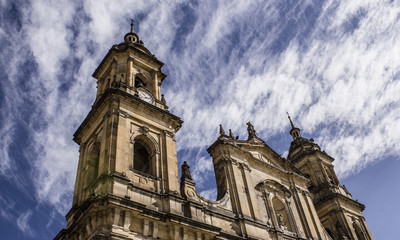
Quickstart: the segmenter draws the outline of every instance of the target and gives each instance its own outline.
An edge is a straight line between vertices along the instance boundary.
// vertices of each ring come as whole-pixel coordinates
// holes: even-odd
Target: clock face
[[[152,97],[146,92],[140,91],[139,94],[139,98],[149,103],[152,103],[153,101]]]

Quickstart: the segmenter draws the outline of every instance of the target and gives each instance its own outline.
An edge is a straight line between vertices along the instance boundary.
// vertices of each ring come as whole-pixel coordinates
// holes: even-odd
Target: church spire
[[[288,116],[289,121],[291,125],[292,129],[295,128],[290,116],[288,112],[286,112]]]
[[[292,135],[294,141],[295,140],[298,138],[301,138],[300,129],[294,126],[294,125],[288,112],[286,112],[288,116],[289,121],[292,128],[291,129],[289,133]]]

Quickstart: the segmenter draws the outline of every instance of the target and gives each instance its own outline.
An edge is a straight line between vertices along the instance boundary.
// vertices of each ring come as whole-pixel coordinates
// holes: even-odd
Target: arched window
[[[141,135],[134,139],[133,148],[133,169],[140,172],[154,176],[156,176],[155,171],[156,151],[153,143],[147,136]]]

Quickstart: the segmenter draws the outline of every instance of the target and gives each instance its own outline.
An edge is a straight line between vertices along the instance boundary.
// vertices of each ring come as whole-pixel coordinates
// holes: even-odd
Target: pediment
[[[283,170],[287,168],[283,158],[264,143],[265,144],[255,145],[244,145],[240,146],[242,150],[247,152],[251,154],[253,158],[265,164],[267,164],[276,168]]]
[[[266,156],[265,154],[260,154],[260,157],[262,161],[273,166],[281,169],[285,169],[285,166],[283,162],[282,163],[282,159],[277,159],[270,156]]]
[[[253,167],[257,166],[265,171],[272,168],[282,172],[287,172],[288,166],[284,159],[278,154],[268,147],[265,143],[259,144],[250,144],[244,141],[229,141],[217,140],[208,150],[209,152],[218,149],[217,152],[222,151],[225,156],[232,159],[236,159],[237,161],[244,162],[250,166],[248,167]]]

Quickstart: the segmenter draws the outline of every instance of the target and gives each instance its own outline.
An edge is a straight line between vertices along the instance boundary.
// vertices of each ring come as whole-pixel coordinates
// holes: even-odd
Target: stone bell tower
[[[365,206],[357,201],[352,199],[352,196],[345,186],[341,184],[335,173],[333,163],[334,159],[325,152],[321,150],[318,144],[314,143],[313,139],[307,139],[302,137],[299,128],[295,127],[289,115],[288,116],[291,127],[290,133],[293,138],[289,150],[288,159],[291,163],[305,174],[311,180],[311,184],[309,190],[312,195],[313,201],[319,218],[327,233],[335,240],[348,239],[369,240],[373,239],[369,230],[362,212]]]
[[[165,218],[165,213],[173,214],[181,212],[179,192],[179,178],[175,139],[175,134],[180,128],[183,121],[169,112],[164,97],[160,92],[161,85],[166,76],[161,70],[163,65],[144,45],[137,34],[133,32],[133,21],[131,22],[131,31],[126,34],[123,42],[112,47],[92,75],[97,81],[97,96],[90,112],[74,134],[74,140],[80,147],[80,154],[72,207],[67,216],[67,227],[57,235],[56,239],[141,239],[149,237],[167,239],[165,227],[158,224],[159,220]]]

